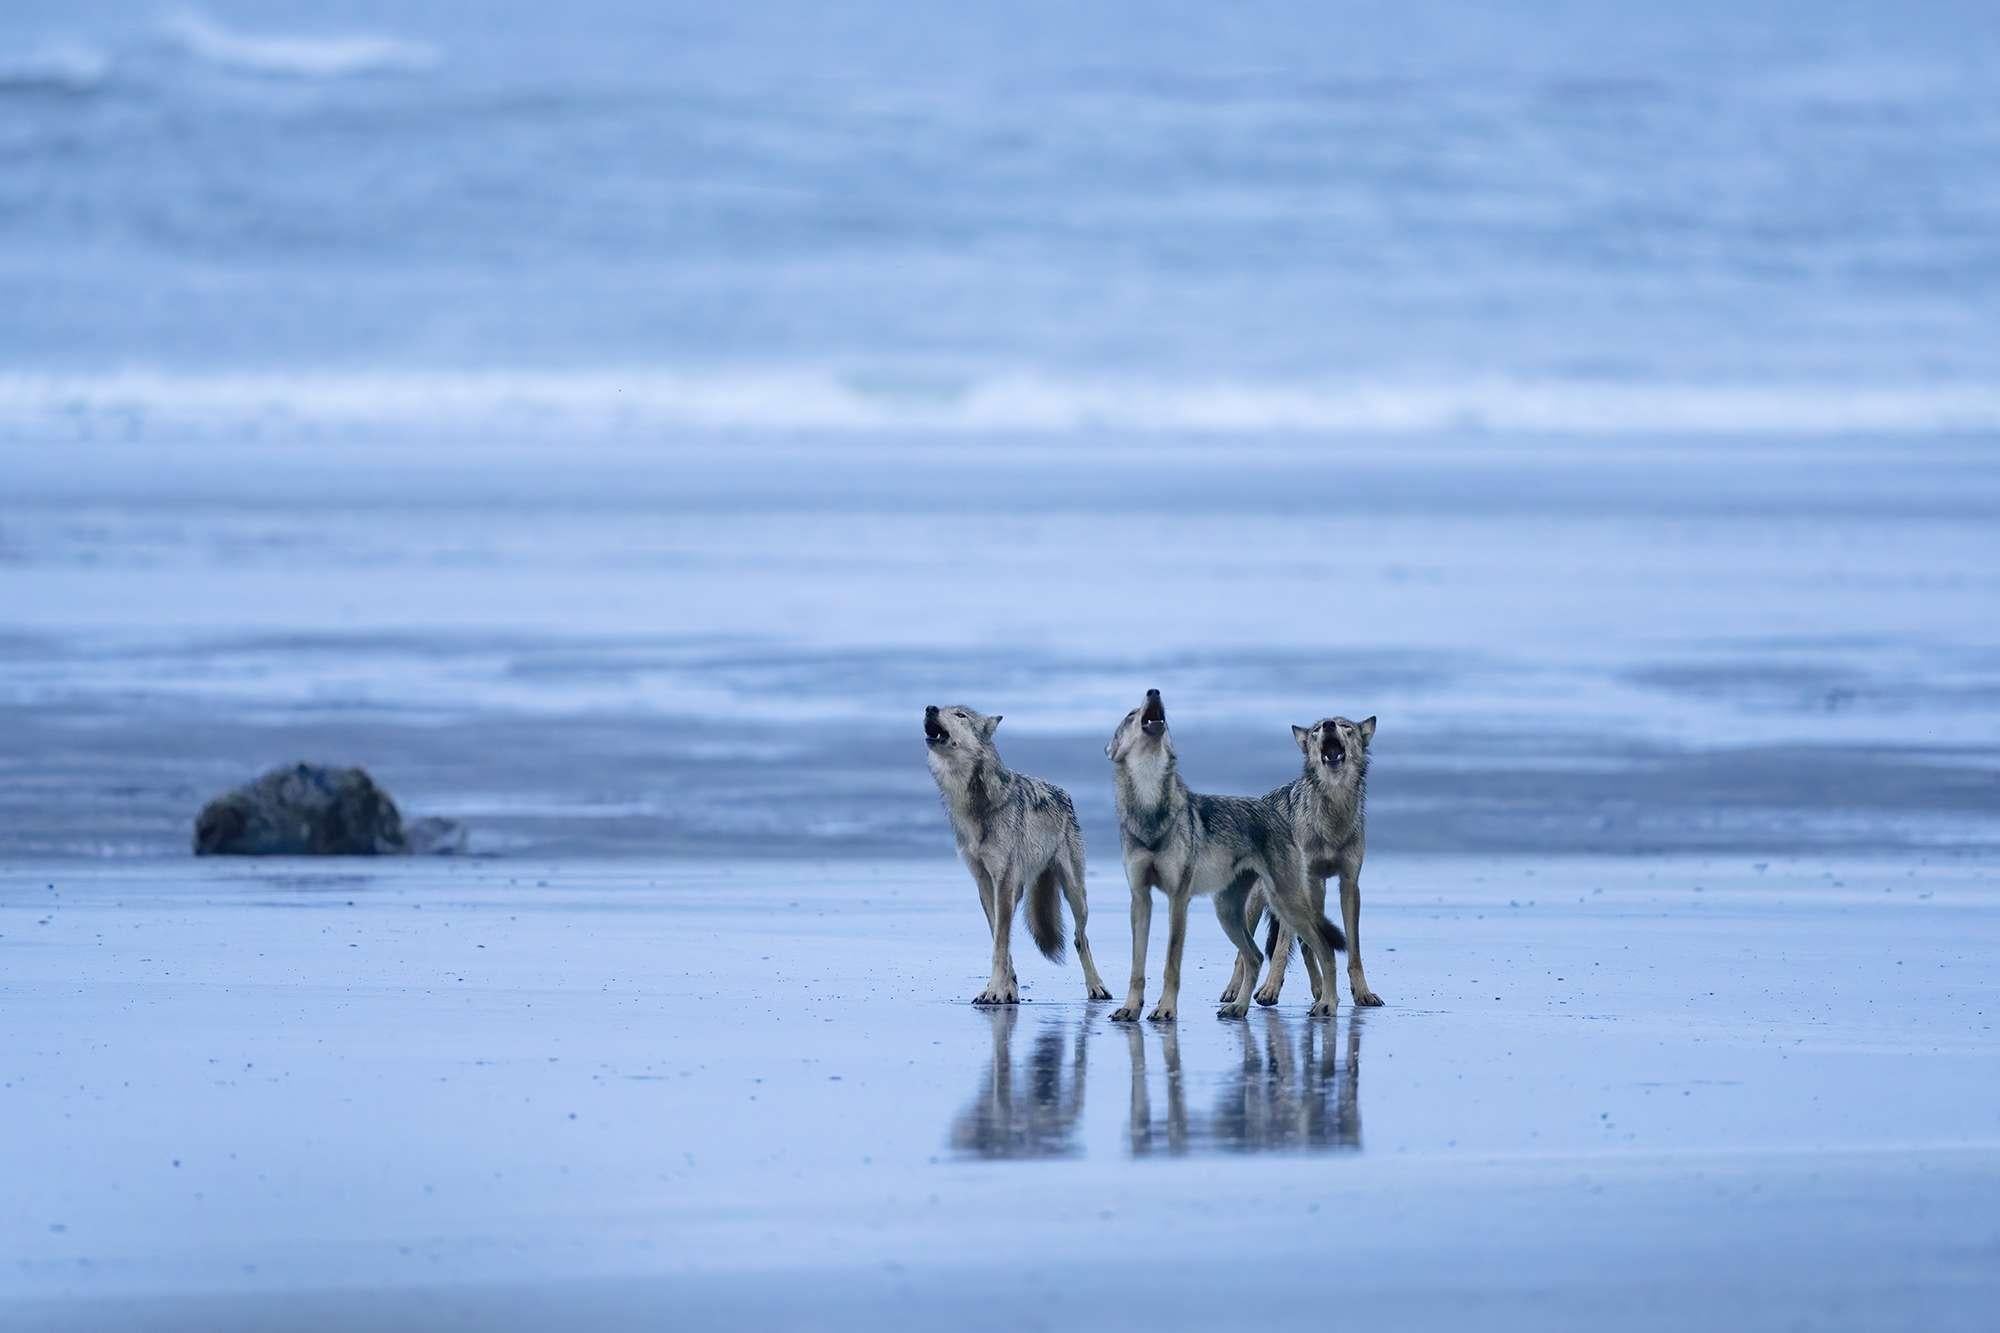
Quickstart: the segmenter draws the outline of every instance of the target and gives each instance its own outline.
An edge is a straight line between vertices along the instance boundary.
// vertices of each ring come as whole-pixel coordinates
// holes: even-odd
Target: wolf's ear
[[[1002,715],[994,715],[985,721],[983,732],[984,737],[989,738],[993,735],[1002,720]]]
[[[1308,739],[1311,733],[1309,728],[1292,725],[1291,730],[1296,743],[1303,753],[1308,750]]]
[[[1371,715],[1360,722],[1356,727],[1364,749],[1367,748],[1376,730],[1377,718]]]

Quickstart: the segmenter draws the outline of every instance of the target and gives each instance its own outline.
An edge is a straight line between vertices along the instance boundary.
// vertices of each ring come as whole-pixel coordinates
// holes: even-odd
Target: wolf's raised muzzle
[[[938,719],[939,713],[937,706],[927,706],[924,717],[924,730],[927,742],[934,745],[947,739],[947,734]]]
[[[1141,715],[1141,726],[1144,733],[1149,736],[1157,737],[1163,734],[1166,728],[1166,716],[1162,699],[1157,689],[1148,689],[1146,703]]]

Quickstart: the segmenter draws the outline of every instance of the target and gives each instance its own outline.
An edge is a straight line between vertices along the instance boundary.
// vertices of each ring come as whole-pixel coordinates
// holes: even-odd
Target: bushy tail
[[[1290,950],[1290,937],[1286,935],[1277,916],[1271,914],[1264,944],[1264,952],[1267,959],[1278,960],[1281,940],[1285,945],[1284,952],[1288,961]]]
[[[1343,931],[1322,914],[1317,923],[1317,930],[1329,949],[1336,952],[1344,951],[1347,946]]]
[[[1063,961],[1065,946],[1064,927],[1060,904],[1061,890],[1057,867],[1051,865],[1038,876],[1030,887],[1025,908],[1026,923],[1037,947],[1051,962]]]

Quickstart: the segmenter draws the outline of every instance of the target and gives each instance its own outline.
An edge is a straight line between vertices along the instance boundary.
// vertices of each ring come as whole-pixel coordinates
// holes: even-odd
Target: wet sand
[[[1999,917],[1989,876],[1970,862],[1407,856],[1371,857],[1363,955],[1386,1008],[1309,1022],[1297,974],[1281,1005],[1236,1024],[1212,1017],[1228,951],[1197,912],[1180,1023],[1122,1028],[1084,1000],[1075,967],[1022,958],[1025,1005],[995,1014],[965,1004],[984,976],[982,927],[963,873],[950,863],[399,862],[374,865],[13,862],[0,868],[0,1175],[0,1323],[10,1328],[699,1327],[730,1320],[822,1327],[1323,1327],[1335,1319],[1376,1327],[1981,1327],[2000,1292],[2000,1040]],[[1107,977],[1126,971],[1122,887],[1097,866],[1091,936]]]

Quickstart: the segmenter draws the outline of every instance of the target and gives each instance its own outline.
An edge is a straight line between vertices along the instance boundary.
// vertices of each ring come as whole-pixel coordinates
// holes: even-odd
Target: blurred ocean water
[[[1379,5],[1026,4],[991,13],[912,5],[273,3],[210,7],[19,0],[0,15],[0,414],[11,431],[232,426],[270,414],[366,421],[544,409],[655,425],[1134,425],[1766,430],[1992,428],[2000,363],[2000,93],[1989,76],[2000,42],[1984,5],[1446,4],[1407,14]]]
[[[943,851],[912,718],[923,703],[962,696],[1006,714],[1010,756],[1075,788],[1101,861],[1111,850],[1101,737],[1141,688],[1166,689],[1197,785],[1257,790],[1293,770],[1285,725],[1335,711],[1384,717],[1374,796],[1379,845],[1444,850],[1990,849],[2000,838],[2000,465],[1999,32],[1979,5],[1598,5],[949,7],[416,4],[73,5],[21,0],[0,17],[0,853],[127,854],[177,850],[201,797],[302,754],[369,763],[416,810],[466,816],[485,851]]]

